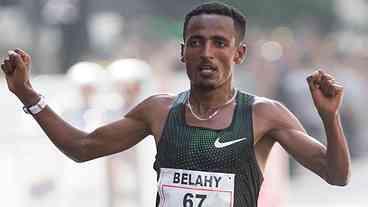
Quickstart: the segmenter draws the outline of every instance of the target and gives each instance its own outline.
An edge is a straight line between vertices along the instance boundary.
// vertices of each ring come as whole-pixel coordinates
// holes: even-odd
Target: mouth
[[[204,77],[211,76],[217,71],[217,68],[214,66],[209,64],[201,64],[203,65],[199,65],[199,72],[201,76],[206,76]]]

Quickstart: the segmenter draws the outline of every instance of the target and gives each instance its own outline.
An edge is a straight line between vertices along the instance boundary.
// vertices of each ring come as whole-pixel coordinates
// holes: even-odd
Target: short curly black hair
[[[190,20],[193,16],[197,16],[203,14],[211,14],[227,16],[233,19],[235,28],[237,32],[238,36],[238,42],[242,42],[244,40],[246,29],[246,17],[239,11],[233,7],[223,3],[215,2],[209,2],[200,5],[189,12],[185,17],[185,19],[183,29],[183,40],[185,41],[187,27]]]

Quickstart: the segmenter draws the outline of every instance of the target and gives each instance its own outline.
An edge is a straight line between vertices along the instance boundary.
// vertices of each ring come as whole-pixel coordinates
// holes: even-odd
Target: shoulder
[[[173,104],[175,99],[177,96],[176,95],[168,94],[156,94],[148,97],[138,104],[130,111],[126,114],[126,117],[134,118],[144,120],[149,122],[160,119],[160,117],[165,117],[168,113]]]
[[[271,99],[263,97],[258,97],[256,95],[252,104],[253,112],[253,117],[260,122],[269,126],[272,125],[285,124],[290,121],[294,121],[297,119],[296,118],[284,104],[276,100]]]
[[[253,114],[260,115],[266,115],[270,113],[282,113],[286,111],[288,111],[288,109],[279,101],[268,98],[255,95],[254,94],[242,91],[238,91],[247,96],[248,96],[248,106],[251,105],[253,113]]]
[[[281,102],[271,99],[265,97],[261,97],[255,96],[252,105],[254,112],[261,114],[273,112],[274,113],[279,113],[287,109]]]
[[[171,107],[176,97],[175,95],[169,94],[156,94],[151,96],[150,96],[145,99],[138,104],[137,104],[135,108],[133,108],[131,112],[135,112],[136,111],[154,113],[157,111],[161,111],[165,109],[167,109]]]
[[[248,97],[248,106],[249,104],[252,106],[253,110],[262,111],[273,109],[281,108],[285,108],[285,106],[280,102],[276,100],[271,99],[266,97],[258,96],[249,92],[239,91],[242,94]]]
[[[172,105],[174,101],[177,96],[172,94],[155,94],[145,99],[142,103],[146,104],[150,106],[159,107],[165,107],[170,106]]]
[[[298,120],[281,102],[267,98],[261,97],[255,97],[252,105],[253,111],[252,109],[254,131],[255,137],[255,142],[257,142],[262,138],[269,135],[273,135],[274,132],[278,132],[292,129],[296,129],[301,130],[303,128]]]
[[[127,114],[128,117],[143,121],[150,129],[155,138],[159,138],[163,127],[165,122],[177,96],[178,95],[166,94],[157,94],[149,97],[144,100],[134,109]]]
[[[261,97],[255,97],[252,107],[253,107],[253,117],[254,121],[258,127],[264,126],[264,130],[283,129],[288,129],[292,128],[301,130],[302,126],[299,121],[293,113],[285,106],[281,102],[267,98]]]

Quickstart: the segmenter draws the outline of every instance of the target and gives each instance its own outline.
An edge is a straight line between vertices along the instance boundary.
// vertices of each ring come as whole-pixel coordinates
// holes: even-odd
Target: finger
[[[334,86],[336,93],[337,96],[342,96],[344,92],[344,87],[342,85],[334,83],[336,84],[332,85]]]
[[[8,51],[8,55],[10,62],[10,63],[13,69],[15,69],[17,66],[16,61],[14,56],[16,53],[14,51],[10,50]]]
[[[5,66],[5,63],[2,63],[1,66],[2,71],[7,75],[9,75],[9,71],[8,70]]]
[[[321,80],[323,78],[324,79],[331,80],[335,80],[335,79],[332,75],[328,73],[324,70],[323,69],[319,69],[317,70],[321,77]]]
[[[31,61],[31,57],[24,51],[18,48],[17,47],[14,51],[21,56],[21,57],[26,64],[29,64]]]
[[[314,80],[313,76],[309,76],[307,79],[308,85],[311,91],[313,91],[319,88],[319,84],[315,81]]]
[[[327,87],[327,91],[326,95],[329,97],[335,97],[336,93],[335,87],[334,86],[332,82],[328,82]]]
[[[322,81],[322,83],[327,85],[328,87],[331,86],[337,82],[334,80],[332,80],[324,78]]]
[[[25,63],[22,58],[21,55],[13,51],[9,51],[9,56],[12,64],[17,68],[21,70],[24,70],[25,68]]]
[[[314,72],[310,75],[307,77],[308,84],[309,83],[311,83],[317,79],[318,79],[318,74],[316,71]]]
[[[320,68],[316,71],[322,76],[328,76],[329,75],[324,69]]]
[[[321,77],[321,76],[318,71],[316,71],[311,74],[311,75],[307,77],[307,81],[309,85],[311,91],[313,91],[319,88],[320,87]]]
[[[2,71],[6,74],[8,74],[7,69],[6,71],[5,64],[3,63],[1,63],[1,67]]]
[[[3,70],[7,75],[12,74],[12,73],[14,70],[14,69],[11,64],[10,61],[9,57],[6,57],[3,64],[4,64],[4,68]]]
[[[325,70],[321,68],[318,68],[317,71],[319,74],[324,75],[326,74]]]
[[[317,70],[319,74],[320,74],[322,78],[330,80],[335,80],[335,79],[332,75],[328,73],[324,70],[320,68],[320,69]]]
[[[319,69],[318,72],[319,73],[321,82],[324,82],[328,80],[332,80],[333,78],[333,77],[322,69]]]
[[[340,96],[343,95],[344,88],[341,84],[336,82],[337,81],[330,81],[328,86],[327,89],[327,94],[332,97]]]
[[[331,75],[326,73],[326,75],[325,73],[322,77],[322,79],[332,80],[335,80],[335,78]]]
[[[334,81],[332,80],[328,80],[325,78],[323,78],[321,82],[321,87],[320,87],[323,94],[328,97],[332,97],[335,96],[335,92],[333,84],[334,84]]]

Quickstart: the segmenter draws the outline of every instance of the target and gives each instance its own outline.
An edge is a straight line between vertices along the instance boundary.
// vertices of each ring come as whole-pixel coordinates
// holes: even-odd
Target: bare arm
[[[317,174],[329,183],[335,185],[347,185],[350,174],[350,157],[347,143],[343,131],[340,120],[340,116],[338,112],[341,103],[342,95],[342,88],[335,89],[331,88],[333,84],[329,83],[320,83],[321,79],[317,84],[329,86],[322,86],[330,89],[327,90],[341,90],[335,91],[331,94],[326,96],[321,88],[311,88],[312,95],[316,107],[319,112],[325,128],[327,139],[327,146],[325,146],[313,138],[309,136],[295,116],[281,104],[273,101],[269,101],[259,104],[255,108],[255,112],[258,117],[264,117],[263,119],[267,129],[262,137],[268,137],[273,139],[281,144],[287,152],[291,154],[300,163]],[[311,78],[308,84],[315,84]],[[320,97],[316,96],[316,91]]]
[[[347,185],[351,172],[351,163],[349,150],[341,123],[339,110],[340,110],[343,98],[343,87],[330,75],[319,69],[309,76],[307,80],[313,100],[315,106],[323,122],[327,138],[327,155],[328,169],[327,176],[329,182],[339,185]]]
[[[84,132],[70,125],[62,119],[48,106],[34,116],[34,118],[39,124],[50,139],[62,152],[72,159],[78,162],[85,161],[124,150],[134,145],[151,133],[149,121],[152,99],[152,98],[141,103],[125,116],[123,119],[96,129],[90,133]],[[21,50],[10,51],[8,56],[4,61],[1,67],[5,74],[9,90],[15,94],[23,103],[24,105],[29,106],[34,104],[39,100],[39,96],[33,89],[29,79],[29,74],[30,56]]]
[[[74,127],[66,122],[53,112],[51,108],[47,107],[39,113],[34,116],[35,119],[50,139],[62,152],[75,161],[79,162],[86,161],[125,150],[135,145],[145,137],[151,133],[148,125],[144,120],[145,110],[149,101],[146,101],[139,105],[123,118],[117,121],[98,128],[90,133],[84,132]]]

